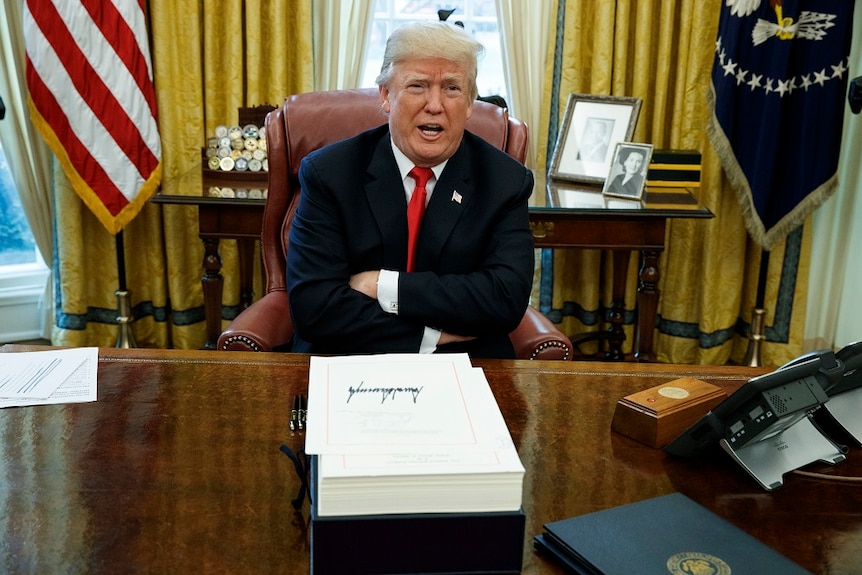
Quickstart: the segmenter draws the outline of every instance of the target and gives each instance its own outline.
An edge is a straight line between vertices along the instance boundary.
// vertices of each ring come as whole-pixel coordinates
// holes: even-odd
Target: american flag
[[[57,157],[76,192],[109,232],[116,234],[137,215],[158,187],[161,177],[161,144],[158,131],[155,96],[143,0],[26,0],[23,22],[26,45],[26,73],[31,119]]]

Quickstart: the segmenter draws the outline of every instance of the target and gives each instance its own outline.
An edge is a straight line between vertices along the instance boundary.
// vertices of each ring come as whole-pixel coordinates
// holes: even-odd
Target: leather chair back
[[[300,195],[298,172],[301,161],[309,152],[389,121],[381,109],[377,88],[304,93],[287,98],[281,107],[269,113],[266,120],[266,135],[269,171],[268,176],[268,195],[264,210],[261,239],[261,251],[266,277],[265,292],[260,299],[239,314],[219,336],[218,349],[242,351],[270,351],[284,348],[293,336],[286,286],[286,257],[289,246],[289,232]],[[554,324],[533,307],[529,305],[521,322],[510,335],[517,358],[567,360],[571,358],[571,342]],[[528,133],[525,123],[509,116],[506,109],[483,101],[476,101],[466,128],[523,163],[526,157]]]

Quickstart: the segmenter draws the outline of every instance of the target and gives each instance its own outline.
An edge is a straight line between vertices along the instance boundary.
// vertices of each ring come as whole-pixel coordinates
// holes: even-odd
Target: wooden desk
[[[599,337],[608,341],[605,358],[611,360],[625,359],[621,347],[625,337],[623,329],[625,306],[626,281],[631,251],[638,251],[640,255],[637,295],[637,321],[633,347],[635,359],[639,361],[654,361],[653,339],[659,295],[658,282],[660,277],[659,257],[665,246],[666,228],[669,218],[712,218],[713,214],[694,197],[691,192],[683,188],[648,189],[643,202],[606,197],[602,195],[599,188],[552,182],[546,186],[544,200],[538,195],[535,206],[530,206],[530,224],[536,248],[596,248],[613,250],[613,281],[609,331],[581,337],[572,337],[573,344]]]
[[[283,442],[298,448],[302,438],[289,436],[288,421],[292,397],[307,388],[307,355],[107,348],[100,350],[98,403],[0,409],[0,571],[10,573],[275,573],[303,575],[309,573],[308,507],[296,514],[289,502],[299,487],[292,465],[278,449]],[[733,390],[759,369],[624,363],[497,361],[481,361],[526,469],[523,498],[527,521],[524,545],[523,575],[563,574],[561,568],[533,551],[531,539],[548,522],[676,491],[682,492],[819,575],[859,573],[862,558],[862,491],[854,485],[791,474],[777,491],[765,492],[726,456],[700,462],[677,459],[609,431],[615,403],[622,396],[687,374]],[[862,475],[862,451],[853,448],[846,461],[825,472],[851,476]],[[6,345],[0,352],[28,349]]]

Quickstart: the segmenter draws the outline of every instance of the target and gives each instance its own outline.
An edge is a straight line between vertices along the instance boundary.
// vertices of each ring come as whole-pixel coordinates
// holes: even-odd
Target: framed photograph
[[[563,119],[557,139],[548,176],[552,179],[575,182],[599,184],[604,183],[611,165],[611,155],[617,143],[632,140],[641,104],[641,98],[570,94],[568,98]]]
[[[651,144],[623,142],[616,144],[613,155],[613,160],[602,190],[603,195],[623,198],[640,201],[645,188],[647,172],[653,149]]]

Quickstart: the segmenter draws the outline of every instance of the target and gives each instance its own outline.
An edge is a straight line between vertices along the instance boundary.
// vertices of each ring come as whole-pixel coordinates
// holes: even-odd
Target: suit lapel
[[[474,188],[469,176],[469,153],[466,145],[463,141],[458,150],[449,160],[436,185],[424,217],[418,244],[417,267],[434,267],[432,262],[436,262],[444,245],[451,235],[456,225],[474,197]],[[423,260],[430,265],[422,266]]]
[[[386,137],[379,138],[367,170],[367,180],[365,186],[365,193],[384,245],[383,266],[387,269],[403,269],[406,264],[407,252],[407,224],[406,215],[407,205],[403,186],[391,148],[390,139],[386,131]]]

